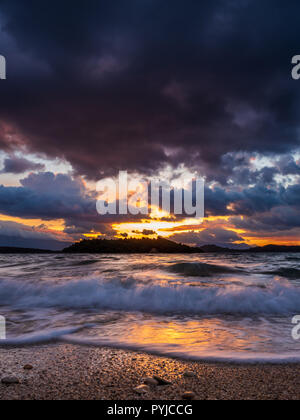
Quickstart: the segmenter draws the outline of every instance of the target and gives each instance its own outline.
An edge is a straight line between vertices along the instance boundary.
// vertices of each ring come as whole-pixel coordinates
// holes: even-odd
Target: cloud
[[[150,236],[158,234],[155,231],[147,229],[145,229],[141,231],[134,231],[131,233],[138,234],[145,236]]]
[[[8,60],[10,75],[3,88],[0,106],[2,124],[10,127],[16,134],[13,139],[0,129],[0,142],[2,150],[15,150],[19,143],[29,151],[67,159],[78,173],[96,179],[103,173],[108,174],[122,169],[151,173],[166,164],[177,165],[182,162],[217,177],[228,177],[232,170],[222,164],[222,157],[231,152],[252,152],[285,154],[299,148],[299,92],[290,76],[291,58],[299,47],[294,28],[298,26],[299,3],[293,1],[283,10],[280,0],[263,3],[257,0],[238,2],[191,2],[188,7],[178,0],[172,1],[172,8],[158,0],[148,2],[132,1],[124,7],[124,1],[104,2],[90,1],[84,5],[74,3],[71,16],[69,7],[56,0],[43,9],[39,8],[37,0],[31,0],[22,5],[15,0],[3,0],[1,4],[1,22],[4,35],[0,45]],[[16,58],[21,56],[27,60],[26,72]],[[272,10],[272,19],[264,19]],[[166,152],[176,150],[175,155]],[[20,106],[26,100],[26,107]]]
[[[10,222],[4,221],[0,221],[0,246],[25,247],[30,248],[34,248],[56,250],[60,250],[67,246],[71,242],[59,237],[59,235],[54,233],[55,232],[44,231],[40,228],[36,228],[27,226],[20,223]]]
[[[81,178],[63,174],[54,174],[51,172],[43,172],[41,173],[32,173],[20,181],[21,187],[10,187],[0,186],[0,214],[8,215],[25,219],[59,220],[63,219],[65,223],[65,233],[72,234],[74,238],[80,238],[83,233],[87,233],[93,231],[107,235],[111,235],[112,229],[110,225],[115,222],[140,220],[138,218],[127,214],[123,216],[113,215],[100,216],[97,212],[96,207],[96,192],[88,190]]]
[[[77,216],[90,215],[94,206],[92,198],[85,189],[83,183],[78,179],[73,179],[67,175],[60,174],[56,175],[47,171],[46,173],[30,174],[28,177],[21,180],[21,187],[0,187],[0,212],[14,216],[28,218],[43,218],[46,220],[65,218]]]
[[[181,242],[192,245],[197,246],[209,245],[212,244],[224,247],[231,247],[229,248],[241,247],[240,243],[244,243],[244,239],[236,233],[236,232],[220,228],[208,228],[198,233],[194,232],[182,233],[176,234],[170,238],[177,242]]]
[[[216,243],[221,246],[231,246],[235,247],[237,243],[243,242],[243,237],[250,238],[262,233],[280,235],[284,232],[294,235],[295,229],[299,228],[300,184],[282,186],[264,187],[259,184],[254,187],[235,190],[220,187],[212,188],[206,188],[206,214],[214,217],[199,226],[190,227],[194,230],[205,229],[199,233],[177,233],[175,228],[172,237],[176,241],[199,245]],[[0,186],[0,214],[3,214],[24,219],[64,220],[65,227],[59,238],[54,240],[65,241],[66,234],[70,240],[79,240],[85,233],[100,234],[110,238],[116,235],[111,224],[126,222],[140,222],[144,215],[134,216],[124,216],[114,215],[100,216],[96,210],[96,193],[88,189],[86,185],[81,178],[63,174],[54,174],[50,172],[32,173],[20,181],[21,187],[10,187]],[[149,229],[139,231],[144,235],[151,235],[155,232]],[[36,235],[36,231],[25,228],[26,235],[32,234]],[[38,229],[38,236],[45,234],[45,229]],[[236,234],[235,229],[245,233]],[[11,231],[11,236],[15,238],[15,233]],[[9,236],[9,231],[2,235]]]
[[[69,4],[54,0],[41,9],[38,0],[28,0],[24,5],[15,0],[2,0],[0,20],[1,33],[0,48],[8,63],[8,78],[2,86],[0,106],[0,149],[10,155],[4,162],[3,173],[21,174],[29,171],[38,172],[45,169],[25,158],[26,153],[38,153],[47,158],[60,158],[72,165],[73,175],[55,174],[51,172],[31,174],[22,180],[19,187],[0,187],[0,212],[24,218],[63,219],[66,225],[65,232],[76,237],[90,231],[112,235],[111,223],[139,219],[131,217],[100,217],[96,211],[94,194],[88,189],[80,176],[94,180],[124,170],[154,175],[167,165],[171,168],[182,164],[206,177],[206,216],[229,216],[233,230],[236,226],[249,232],[289,231],[299,225],[300,169],[299,156],[299,117],[300,93],[291,77],[291,58],[300,46],[295,31],[300,10],[300,3],[293,1],[283,9],[281,1],[263,2],[256,0],[235,1],[192,2],[187,6],[179,0],[173,0],[171,9],[168,3],[156,0],[142,2],[138,0],[105,2],[92,0],[84,4],[74,3],[70,15]],[[196,240],[210,240],[215,233],[217,243],[231,243],[235,236],[227,230],[213,232],[208,229]],[[264,19],[272,11],[272,19]]]
[[[10,174],[22,174],[29,171],[41,171],[45,169],[45,166],[41,164],[33,162],[24,158],[19,158],[15,156],[11,156],[11,157],[5,159],[4,162],[4,166],[2,170],[1,169],[1,173]]]

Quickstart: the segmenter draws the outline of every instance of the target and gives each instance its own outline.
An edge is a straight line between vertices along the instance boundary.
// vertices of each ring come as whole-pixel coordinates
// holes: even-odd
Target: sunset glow
[[[212,1],[152,0],[108,0],[76,1],[0,0],[0,400],[98,400],[101,417],[147,418],[202,417],[199,400],[299,400],[300,346],[300,61],[300,1],[228,0]]]
[[[3,106],[0,121],[0,244],[62,249],[68,244],[86,239],[143,238],[161,237],[189,245],[216,245],[227,248],[235,248],[269,244],[300,245],[299,208],[300,180],[299,122],[296,113],[298,98],[297,86],[288,69],[292,57],[286,57],[283,46],[277,52],[277,57],[262,65],[270,70],[261,72],[256,63],[267,54],[263,51],[256,57],[258,46],[249,49],[242,68],[237,48],[233,48],[238,38],[228,29],[238,21],[229,19],[245,6],[228,8],[224,5],[216,15],[210,15],[206,24],[212,29],[206,33],[196,16],[206,16],[196,9],[190,20],[197,19],[197,28],[190,38],[187,33],[172,37],[180,28],[176,25],[168,32],[169,24],[160,26],[159,39],[166,39],[165,44],[153,38],[153,32],[135,37],[140,28],[126,24],[118,27],[114,42],[106,44],[104,40],[112,38],[110,31],[98,39],[91,27],[92,48],[78,44],[78,52],[72,52],[62,63],[61,40],[46,41],[49,51],[47,57],[38,35],[27,36],[27,28],[19,41],[11,23],[17,19],[1,15],[2,49],[0,53],[7,65],[7,78],[1,81]],[[205,180],[205,216],[203,220],[185,218],[188,212],[175,215],[150,204],[148,188],[155,183],[166,183],[174,193],[200,178]],[[125,201],[138,209],[150,207],[150,213],[106,214],[106,205],[124,206]],[[128,189],[108,187],[104,199],[98,185],[108,180],[119,183],[126,172]],[[32,106],[21,106],[18,96],[26,102],[28,88],[34,100]],[[291,51],[287,38],[273,44],[274,51],[284,41],[286,51]],[[254,38],[242,33],[244,45],[250,45]],[[52,70],[64,68],[66,76],[62,82],[61,75]],[[104,210],[102,214],[96,206],[101,197]],[[24,38],[29,43],[23,52],[20,48]],[[15,62],[5,57],[4,51],[9,51]],[[216,23],[219,19],[225,24],[222,29]],[[146,16],[139,8],[141,21]],[[200,45],[204,46],[199,61]],[[178,56],[183,58],[178,67]],[[34,28],[38,18],[29,27]]]

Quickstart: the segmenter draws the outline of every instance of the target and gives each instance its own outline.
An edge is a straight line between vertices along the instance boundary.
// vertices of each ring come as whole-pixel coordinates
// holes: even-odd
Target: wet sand
[[[280,365],[253,365],[207,364],[196,362],[190,362],[118,350],[82,347],[71,345],[49,345],[45,346],[19,349],[0,349],[0,380],[6,377],[14,377],[19,380],[19,384],[8,385],[0,383],[0,400],[78,400],[82,399],[109,400],[181,400],[184,393],[188,391],[195,393],[197,399],[202,400],[255,399],[275,399],[300,400],[300,364]],[[135,388],[142,384],[145,378],[156,375],[171,382],[169,386],[150,386],[145,395],[136,394]],[[184,377],[185,371],[191,371],[197,376],[193,377]],[[25,370],[24,365],[31,365],[33,369]]]

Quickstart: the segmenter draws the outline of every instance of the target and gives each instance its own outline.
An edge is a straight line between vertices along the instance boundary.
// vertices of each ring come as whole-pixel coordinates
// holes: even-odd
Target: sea
[[[0,255],[0,316],[6,320],[6,339],[0,340],[0,347],[15,346],[29,346],[54,343],[70,343],[84,346],[111,347],[192,360],[249,363],[269,362],[274,363],[300,362],[300,341],[295,317],[300,316],[300,254],[229,253],[225,254],[190,254],[108,255],[62,254]]]

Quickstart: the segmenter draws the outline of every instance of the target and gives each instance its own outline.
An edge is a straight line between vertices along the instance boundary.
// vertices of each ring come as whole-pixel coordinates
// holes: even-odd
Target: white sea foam
[[[292,339],[292,317],[300,313],[300,290],[298,256],[293,254],[285,255],[265,255],[237,254],[221,256],[204,254],[192,256],[175,255],[127,256],[26,256],[3,256],[0,265],[0,315],[6,318],[7,340],[1,341],[0,346],[29,346],[52,342],[99,346],[107,346],[147,352],[169,356],[208,361],[265,362],[279,363],[299,361],[300,342]]]
[[[232,284],[224,287],[194,287],[182,285],[177,286],[150,284],[143,285],[130,278],[126,281],[118,279],[105,280],[101,279],[91,279],[75,281],[70,281],[61,285],[47,283],[42,284],[24,283],[17,281],[0,281],[0,306],[10,306],[18,309],[45,308],[76,309],[93,309],[127,311],[136,311],[162,314],[166,313],[195,314],[267,314],[278,315],[300,313],[300,288],[290,284],[273,280],[265,288],[254,286],[236,286]]]

